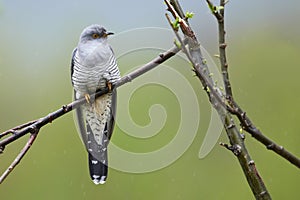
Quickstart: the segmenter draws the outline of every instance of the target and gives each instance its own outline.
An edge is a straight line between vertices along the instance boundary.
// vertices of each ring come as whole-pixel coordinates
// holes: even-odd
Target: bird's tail
[[[108,145],[110,137],[112,131],[113,117],[111,113],[111,107],[109,103],[111,100],[111,95],[107,94],[106,96],[100,97],[96,99],[94,103],[86,106],[86,132],[87,138],[86,145],[88,153],[89,166],[90,176],[95,184],[104,184],[106,180],[108,172]]]
[[[105,164],[100,161],[96,158],[90,153],[88,153],[89,167],[90,176],[94,183],[98,185],[99,184],[104,184],[106,180],[108,174],[108,170],[107,163]],[[104,152],[103,152],[105,157],[107,157],[107,151],[106,151]],[[105,160],[107,160],[106,158]]]
[[[108,173],[108,160],[107,151],[108,139],[106,136],[106,125],[102,130],[101,127],[101,119],[96,111],[92,110],[91,112],[87,112],[87,120],[86,124],[87,132],[87,141],[88,159],[90,176],[93,181],[96,185],[105,183]]]

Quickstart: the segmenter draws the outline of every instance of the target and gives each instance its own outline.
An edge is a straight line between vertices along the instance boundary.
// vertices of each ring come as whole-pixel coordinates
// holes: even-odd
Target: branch
[[[251,120],[246,114],[246,113],[238,104],[234,99],[230,82],[229,78],[227,58],[226,57],[226,49],[227,45],[225,39],[224,17],[226,0],[220,0],[220,4],[219,8],[213,5],[210,0],[206,0],[208,4],[209,8],[211,8],[213,14],[216,18],[218,22],[219,34],[219,47],[221,68],[226,94],[226,98],[228,101],[228,103],[232,109],[228,109],[229,112],[234,115],[239,119],[241,127],[257,140],[266,146],[267,149],[273,151],[290,162],[291,163],[299,168],[300,168],[300,159],[267,137],[253,124]]]
[[[219,8],[220,8],[219,12],[215,12],[214,14],[216,17],[218,22],[219,34],[219,45],[220,59],[221,69],[223,77],[224,84],[225,88],[226,96],[227,99],[231,99],[233,93],[232,92],[231,85],[229,79],[228,66],[226,54],[226,49],[227,45],[225,39],[225,35],[226,33],[224,25],[224,21],[225,5],[225,0],[220,0],[220,4]]]
[[[229,103],[232,104],[234,108],[234,112],[231,113],[235,115],[236,115],[241,123],[241,127],[246,131],[253,137],[258,141],[264,145],[265,145],[268,150],[271,150],[282,157],[283,158],[287,160],[292,164],[299,168],[300,168],[300,159],[296,156],[287,150],[282,146],[277,144],[272,140],[266,136],[253,124],[251,120],[246,114],[233,99]]]
[[[38,133],[38,131],[35,133],[31,134],[29,139],[24,147],[19,154],[8,168],[1,176],[0,179],[0,184],[2,183],[15,167],[19,164],[21,160],[25,155],[28,151],[32,145],[36,138]]]
[[[31,135],[28,141],[22,150],[6,171],[3,174],[0,178],[0,185],[17,165],[28,151],[32,145],[36,138],[40,129],[47,124],[52,122],[56,119],[77,108],[86,102],[85,98],[81,98],[81,99],[74,101],[69,104],[64,106],[56,111],[51,113],[44,117],[37,120],[31,121],[11,129],[0,134],[0,139],[5,136],[8,136],[0,141],[0,153],[2,153],[7,145],[15,141],[25,135],[31,133]],[[180,51],[180,47],[175,46],[174,47],[162,53],[157,57],[148,63],[130,73],[123,77],[113,86],[113,90],[129,82],[151,70],[175,55],[177,53]],[[96,98],[100,96],[109,92],[108,88],[103,89],[105,90],[98,91],[94,94],[89,96],[92,98]],[[183,43],[187,43],[184,40]]]
[[[227,111],[232,109],[225,100],[224,96],[225,96],[219,88],[213,87],[213,79],[209,75],[209,69],[207,65],[200,49],[200,45],[198,42],[196,37],[186,21],[186,19],[181,18],[178,12],[182,12],[179,4],[173,1],[165,0],[168,9],[176,20],[175,22],[178,21],[181,29],[183,33],[188,39],[188,43],[189,49],[183,51],[189,53],[186,53],[188,58],[192,64],[195,72],[197,76],[201,82],[207,94],[212,105],[217,111],[222,121],[228,137],[232,146],[231,148],[237,157],[243,170],[246,177],[249,185],[254,195],[258,199],[271,199],[263,181],[260,176],[255,166],[254,162],[251,158],[245,146],[243,138],[239,132],[231,116]],[[176,26],[171,26],[177,38],[179,34],[177,33],[178,29]],[[228,73],[224,78],[228,77]],[[172,6],[176,4],[176,7]],[[168,21],[170,22],[169,16]],[[178,38],[179,42],[181,40]]]

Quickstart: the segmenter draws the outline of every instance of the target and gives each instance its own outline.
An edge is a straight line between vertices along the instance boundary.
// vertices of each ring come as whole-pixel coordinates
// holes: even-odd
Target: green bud
[[[179,19],[178,16],[172,24],[173,28],[176,30],[178,30],[180,26],[179,21]]]
[[[224,9],[224,6],[215,6],[215,11],[218,12],[219,12],[219,11]]]
[[[192,18],[194,15],[194,13],[192,12],[186,12],[185,17],[187,19]]]

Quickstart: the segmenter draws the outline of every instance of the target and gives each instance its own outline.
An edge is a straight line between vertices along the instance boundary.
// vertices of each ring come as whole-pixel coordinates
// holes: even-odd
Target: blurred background
[[[119,90],[119,111],[112,144],[125,151],[140,154],[157,151],[177,140],[173,149],[180,149],[179,153],[170,152],[160,159],[151,158],[140,163],[121,158],[115,159],[117,155],[110,155],[111,163],[115,166],[110,169],[106,185],[95,186],[89,178],[86,153],[76,132],[72,114],[68,114],[42,129],[34,145],[14,171],[0,187],[0,199],[91,199],[95,198],[116,199],[254,199],[236,158],[228,151],[217,145],[201,160],[198,155],[200,147],[210,125],[212,112],[205,94],[184,58],[178,55],[140,80],[148,80],[142,83],[137,80]],[[0,131],[4,131],[19,124],[42,117],[68,103],[72,100],[72,88],[70,80],[70,66],[71,52],[77,44],[79,36],[84,27],[96,23],[104,25],[107,29],[116,33],[110,40],[118,58],[119,66],[122,75],[147,62],[164,50],[172,46],[174,37],[164,16],[165,8],[163,1],[114,1],[84,1],[80,0],[50,1],[0,1],[0,89],[1,93],[0,116]],[[286,1],[272,0],[253,0],[249,2],[243,1],[230,1],[226,9],[226,22],[229,68],[235,98],[263,133],[296,155],[300,156],[299,114],[300,65],[299,60],[300,51],[299,24],[300,2],[290,0]],[[297,199],[299,195],[300,174],[298,169],[268,150],[248,135],[246,135],[246,145],[269,191],[274,199]],[[211,55],[218,54],[217,24],[203,0],[181,2],[184,9],[196,13],[191,23],[202,45]],[[0,171],[3,172],[13,160],[27,140],[26,137],[8,146],[0,157]],[[184,80],[191,91],[191,99],[181,100]],[[224,131],[217,142],[228,142]],[[133,173],[136,166],[140,169],[145,169],[145,173]],[[184,121],[187,128],[178,132]],[[163,70],[173,68],[174,74]],[[167,83],[160,83],[160,79],[170,81]],[[196,98],[196,104],[192,104]],[[188,110],[190,115],[186,116]]]

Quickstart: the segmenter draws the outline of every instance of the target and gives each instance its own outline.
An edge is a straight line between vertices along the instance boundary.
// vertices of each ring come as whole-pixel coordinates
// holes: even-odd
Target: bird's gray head
[[[107,32],[105,28],[99,25],[95,24],[93,25],[91,25],[85,28],[81,34],[80,39],[80,43],[98,42],[103,42],[107,40],[107,36],[114,34],[111,32]]]

